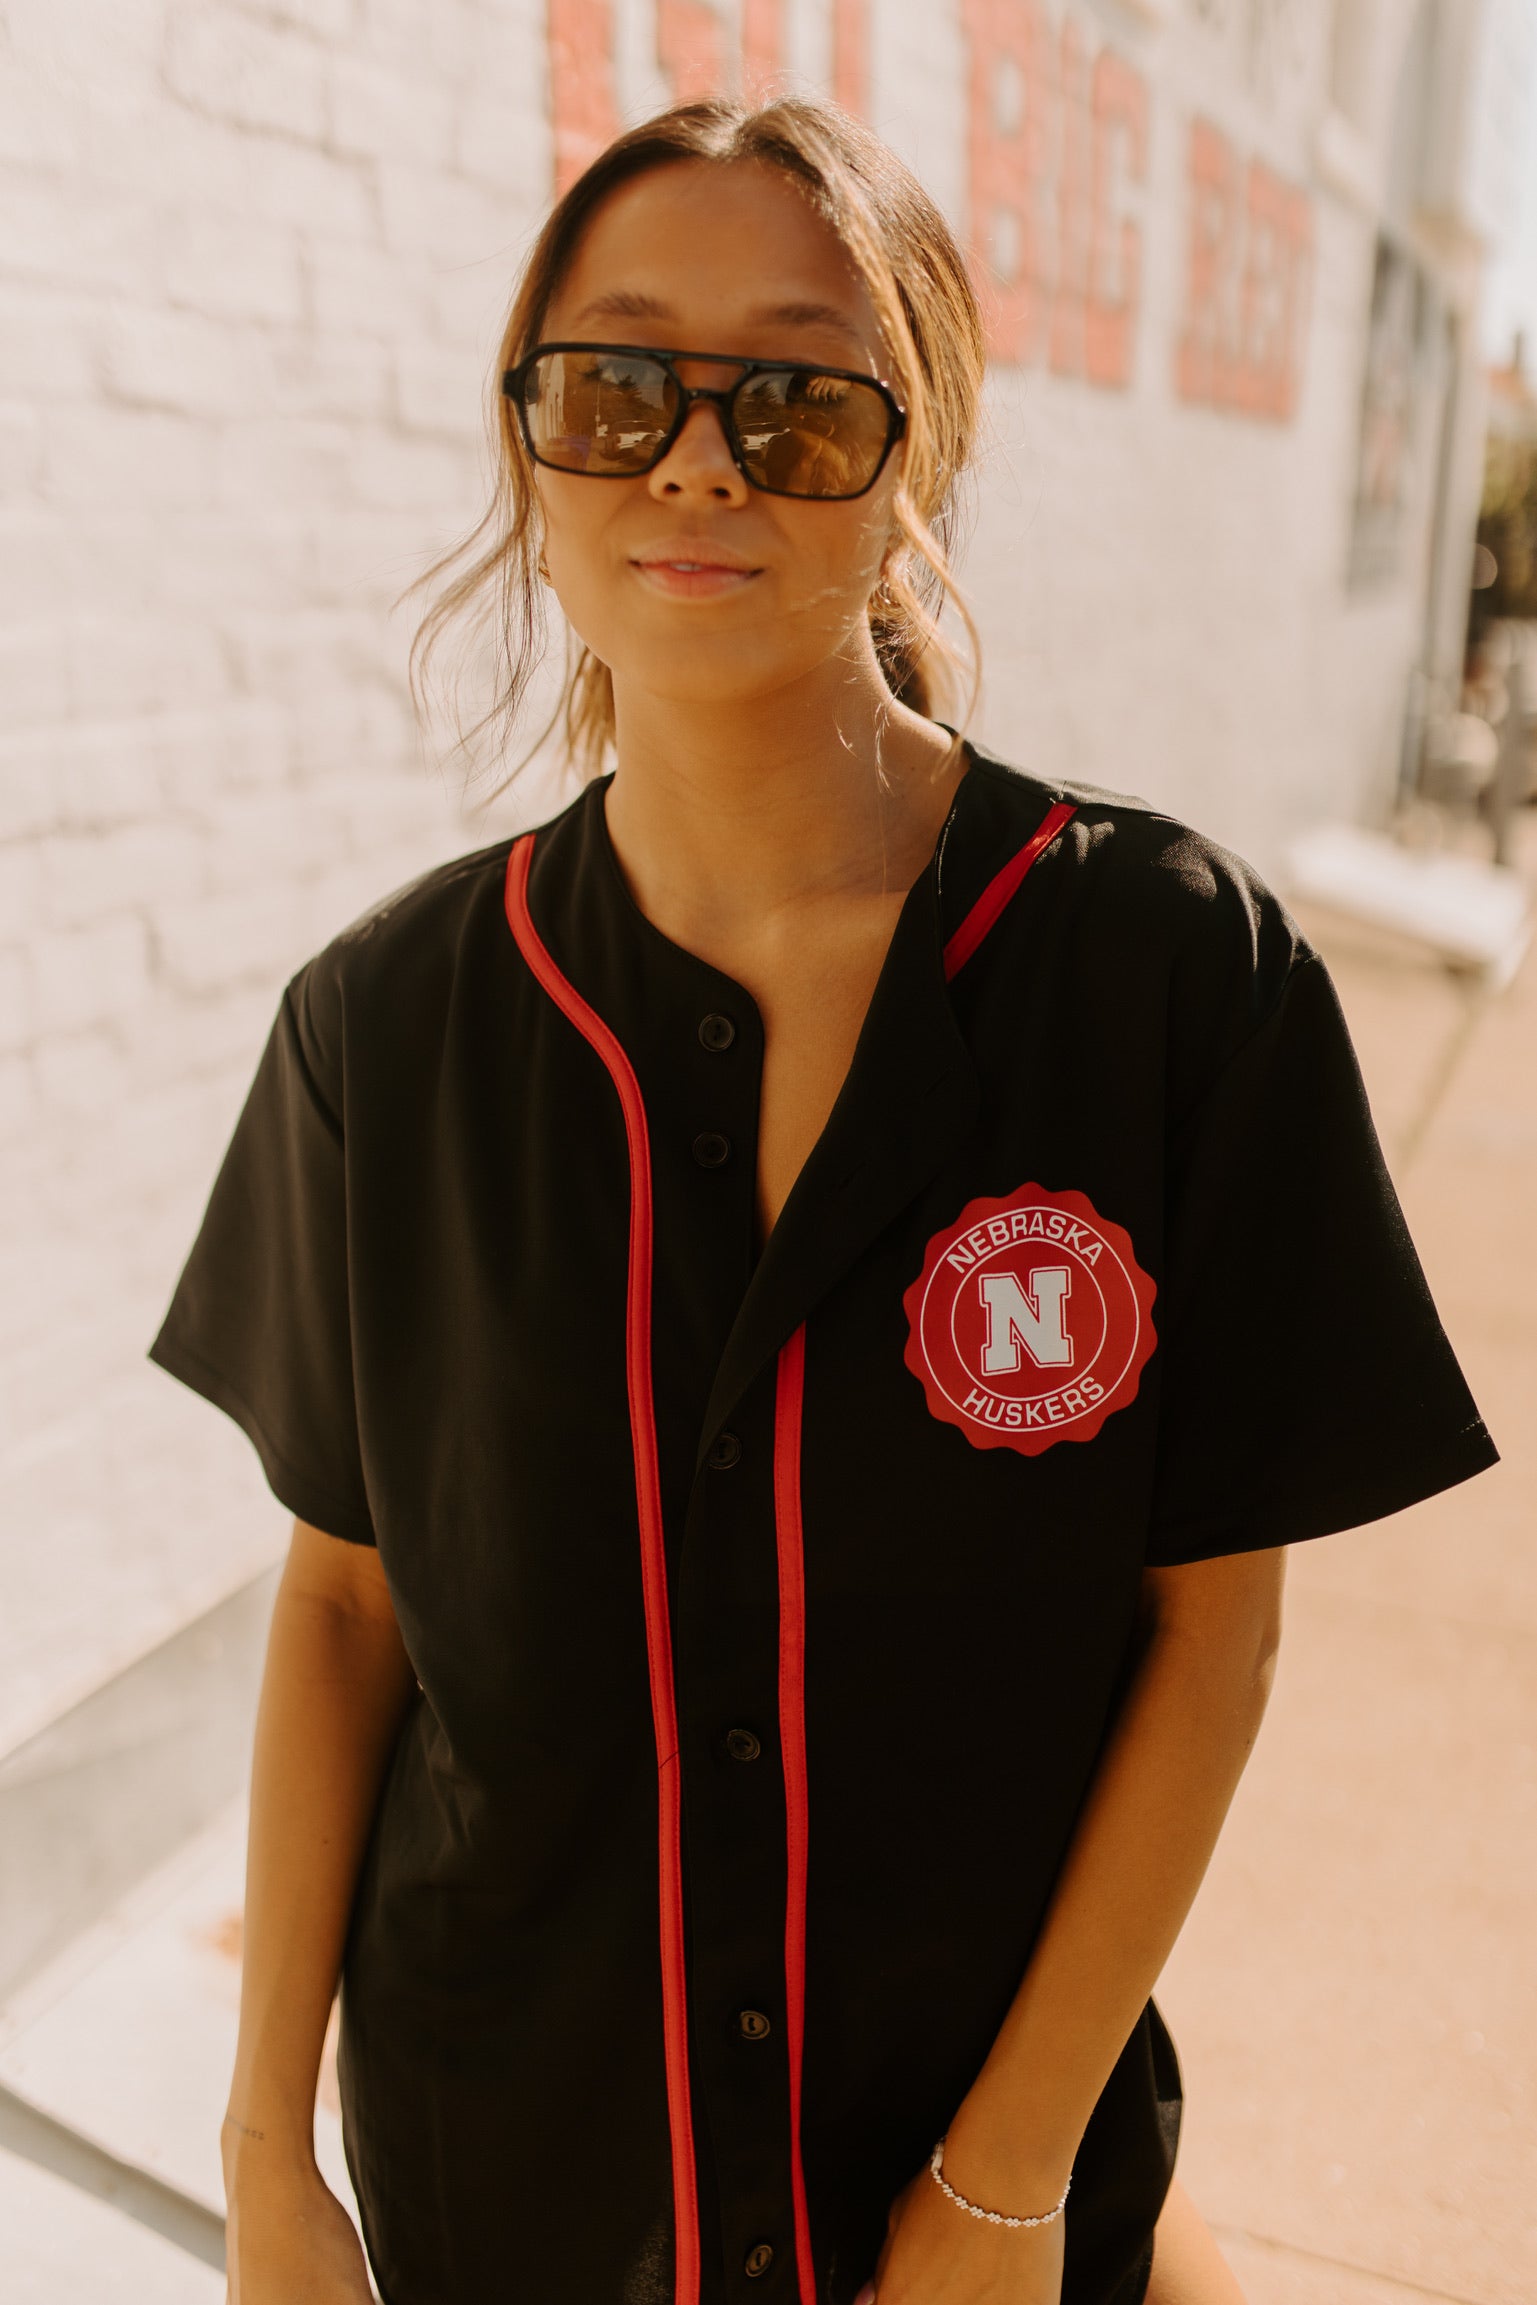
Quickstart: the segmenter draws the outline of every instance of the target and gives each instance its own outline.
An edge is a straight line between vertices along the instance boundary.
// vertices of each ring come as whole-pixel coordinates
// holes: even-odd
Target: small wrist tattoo
[[[225,2116],[225,2125],[231,2127],[242,2135],[254,2141],[265,2141],[265,2131],[246,2125],[230,2113]]]

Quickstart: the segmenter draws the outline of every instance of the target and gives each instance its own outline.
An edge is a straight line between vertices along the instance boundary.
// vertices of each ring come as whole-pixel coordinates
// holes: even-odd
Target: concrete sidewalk
[[[1182,2053],[1188,2097],[1180,2175],[1220,2235],[1252,2305],[1529,2305],[1537,2295],[1537,1233],[1537,957],[1500,999],[1480,1008],[1432,965],[1320,917],[1305,923],[1329,961],[1350,1020],[1385,1146],[1439,1307],[1504,1462],[1475,1481],[1388,1521],[1292,1551],[1285,1639],[1270,1715],[1203,1890],[1158,1992]]]

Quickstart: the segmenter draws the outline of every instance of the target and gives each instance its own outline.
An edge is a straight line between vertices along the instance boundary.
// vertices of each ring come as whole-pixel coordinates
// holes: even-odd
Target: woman
[[[339,1968],[347,2142],[374,2273],[387,2305],[717,2305],[742,2296],[820,2305],[1221,2305],[1238,2291],[1172,2174],[1179,2072],[1150,1993],[1196,1890],[1262,1714],[1277,1644],[1284,1545],[1395,1510],[1493,1459],[1405,1238],[1327,976],[1274,900],[1241,864],[1143,804],[1002,769],[932,719],[948,519],[974,431],[983,354],[966,267],[934,206],[889,152],[829,109],[684,106],[620,139],[562,200],[535,250],[504,338],[500,494],[444,613],[499,598],[513,706],[535,658],[540,582],[585,645],[567,695],[573,751],[617,766],[542,830],[430,873],[339,938],[291,984],[155,1357],[242,1422],[297,1523],[273,1626],[255,1758],[241,2044],[224,2136],[238,2305],[341,2305],[369,2294],[358,2245],[312,2158],[314,2079]]]

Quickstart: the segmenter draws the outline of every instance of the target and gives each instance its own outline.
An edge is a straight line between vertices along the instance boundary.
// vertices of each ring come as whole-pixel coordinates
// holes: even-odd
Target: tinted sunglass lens
[[[845,497],[859,494],[872,483],[890,440],[889,406],[879,391],[854,379],[785,368],[746,379],[734,399],[735,424],[749,478],[772,492],[807,497]]]
[[[523,391],[523,406],[531,448],[539,461],[556,468],[586,474],[615,475],[642,471],[654,461],[676,414],[677,390],[663,366],[640,356],[579,348],[542,354],[527,371]]]

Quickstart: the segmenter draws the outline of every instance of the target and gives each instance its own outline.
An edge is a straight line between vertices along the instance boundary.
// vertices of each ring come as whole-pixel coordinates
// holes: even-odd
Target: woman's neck
[[[892,701],[871,654],[870,666],[834,663],[791,691],[745,704],[701,705],[622,691],[616,695],[619,767],[605,801],[610,837],[639,905],[662,933],[704,957],[720,959],[830,902],[901,898],[928,860],[964,766],[943,729]]]

